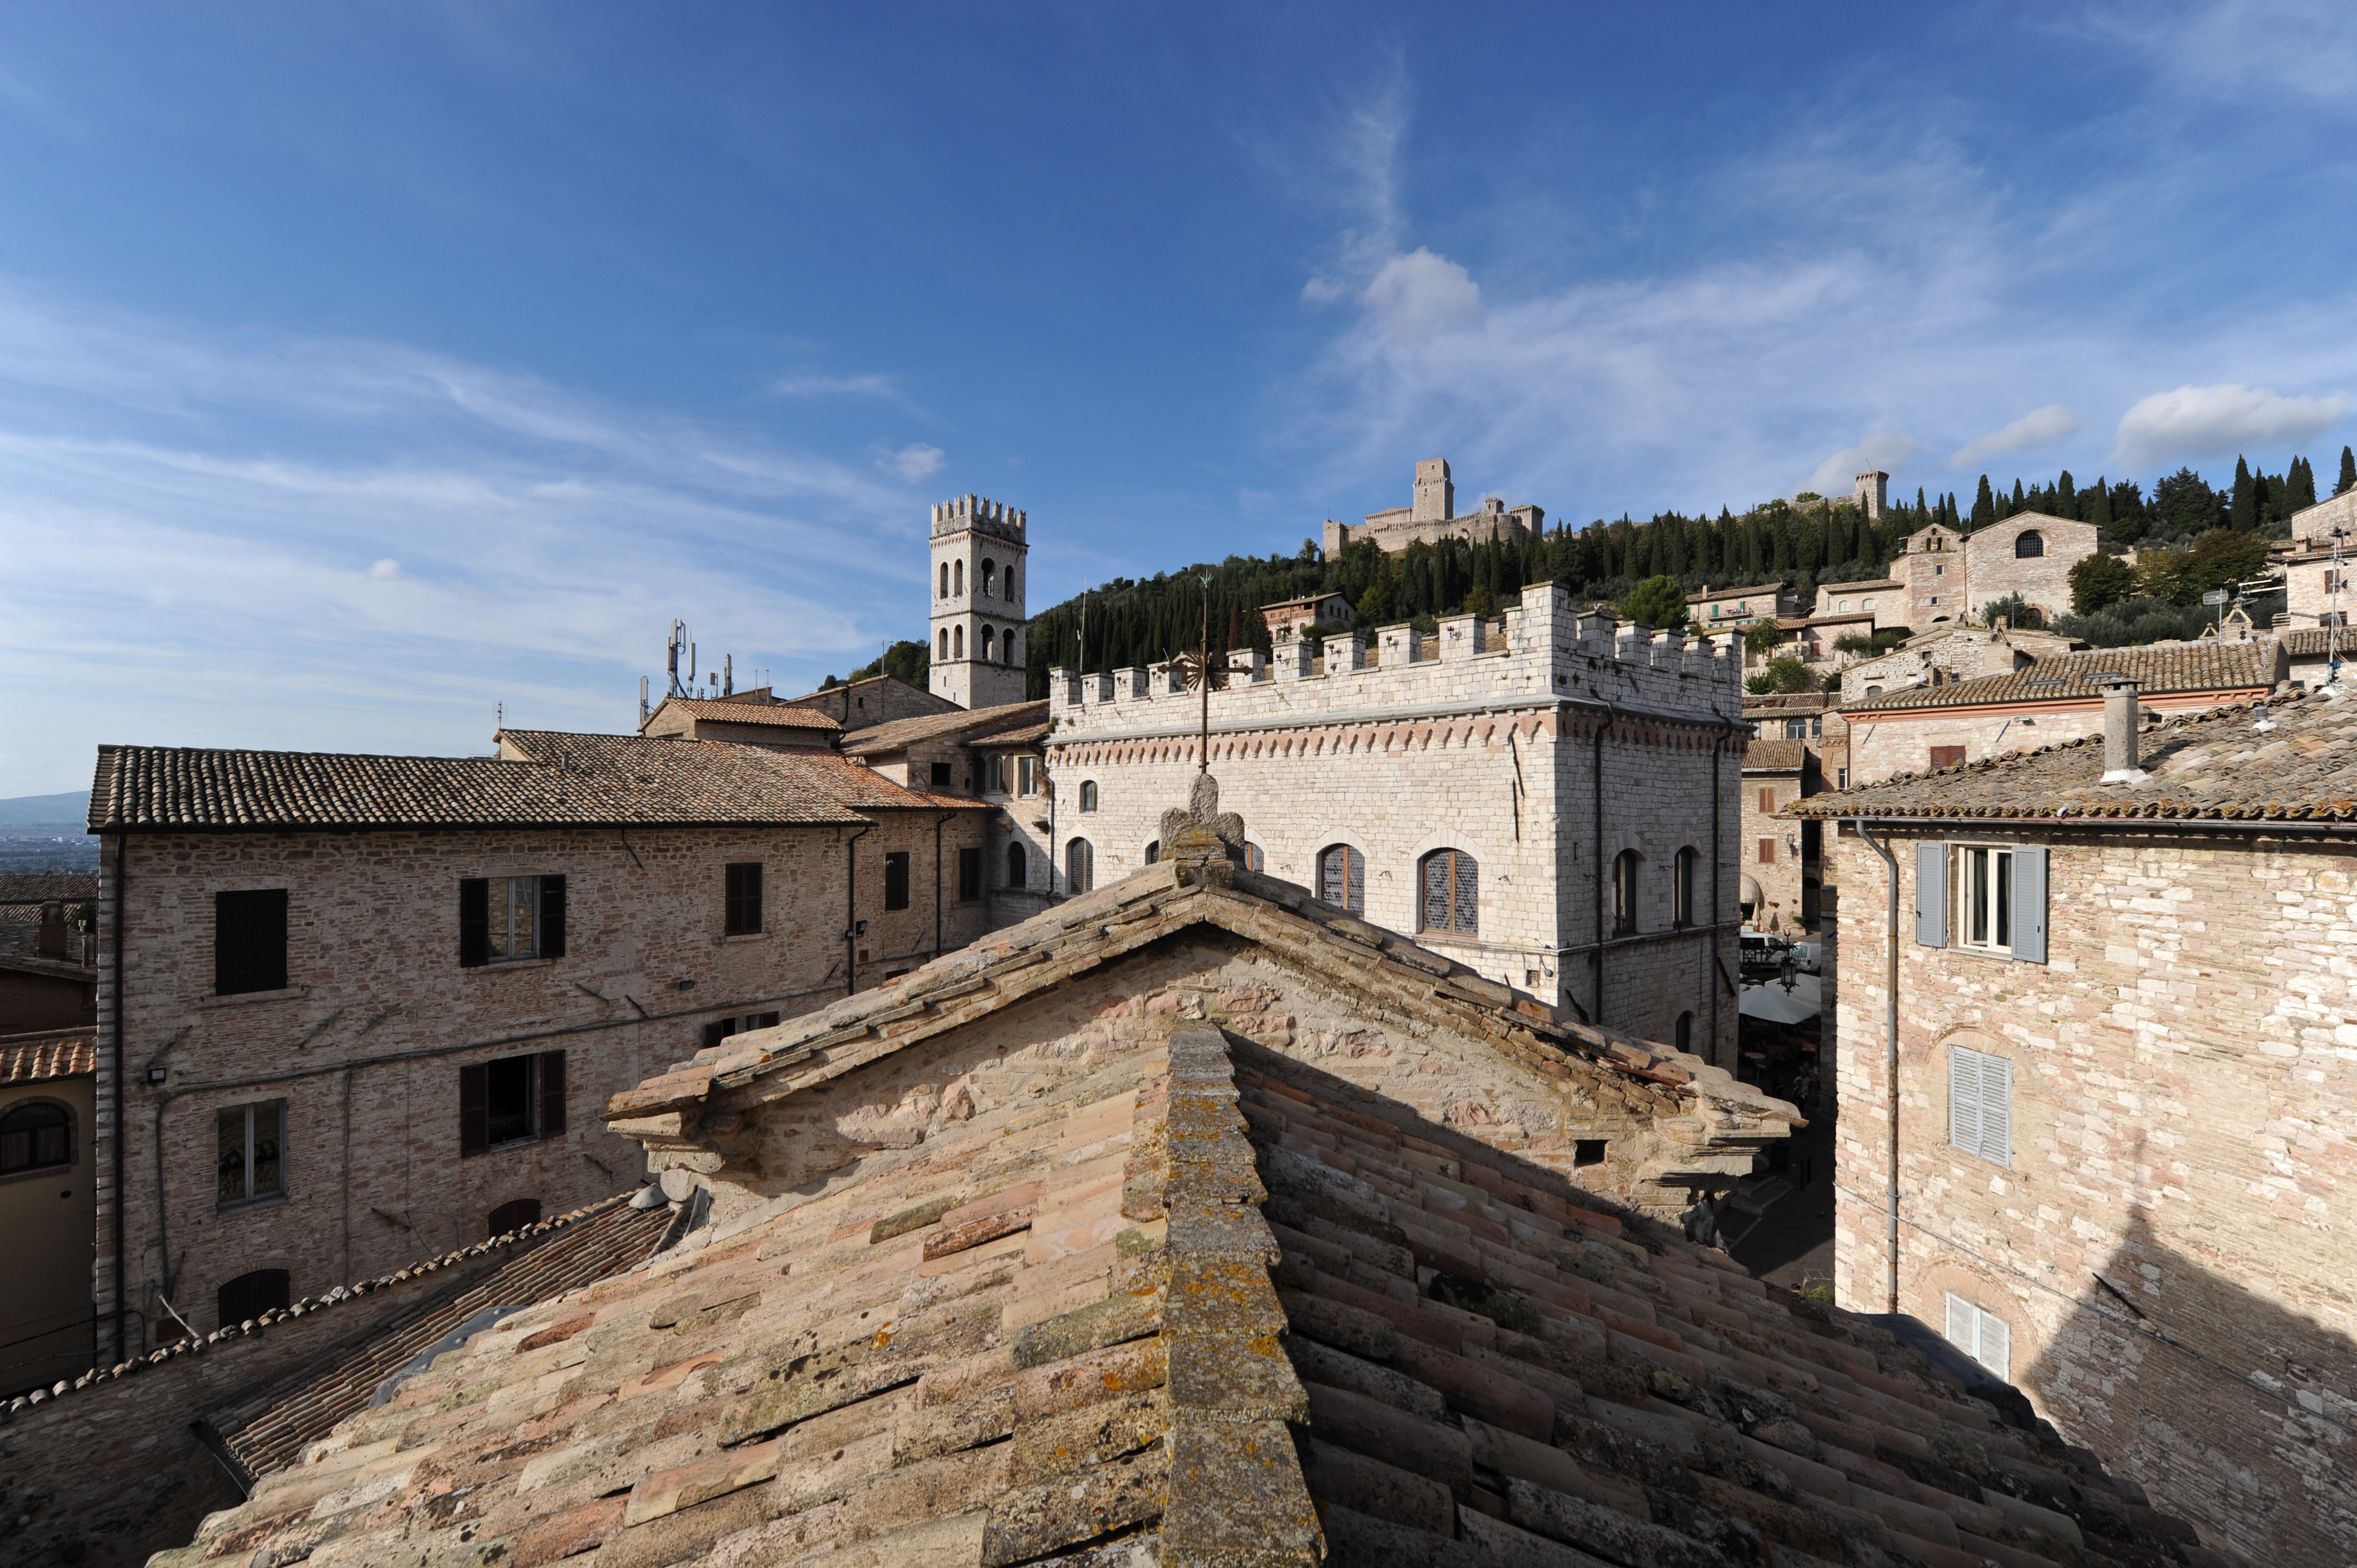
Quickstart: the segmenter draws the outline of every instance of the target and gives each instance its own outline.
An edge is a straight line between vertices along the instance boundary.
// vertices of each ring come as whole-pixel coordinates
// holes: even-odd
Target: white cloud
[[[404,575],[399,562],[390,557],[377,560],[370,568],[366,575],[371,580],[382,582],[401,580]]]
[[[1821,496],[1838,498],[1855,494],[1857,474],[1877,470],[1890,472],[1898,470],[1924,449],[1921,443],[1900,431],[1867,432],[1858,443],[1824,459],[1808,478],[1792,487],[1792,494],[1809,490]]]
[[[2102,3],[2075,13],[2058,9],[2050,25],[2105,42],[2147,64],[2174,91],[2211,102],[2246,102],[2263,108],[2275,106],[2292,94],[2309,106],[2345,115],[2351,109],[2350,81],[2357,73],[2357,12],[2340,0],[2204,0],[2169,5],[2136,0],[2132,4]]]
[[[2074,412],[2059,403],[2042,407],[1965,445],[1948,458],[1950,467],[1965,467],[1998,455],[2032,450],[2055,445],[2076,434],[2082,423]]]
[[[1428,338],[1437,332],[1478,327],[1483,317],[1482,293],[1463,266],[1422,247],[1407,254],[1393,256],[1383,263],[1363,291],[1362,299],[1394,338],[1411,339]]]
[[[777,395],[809,398],[849,397],[872,397],[898,402],[903,400],[892,377],[873,373],[850,376],[832,376],[815,373],[799,373],[773,379],[769,389]]]
[[[945,455],[941,447],[917,443],[877,458],[877,466],[910,483],[915,483],[939,471],[944,466]]]
[[[2346,396],[2289,397],[2240,382],[2199,387],[2189,385],[2142,398],[2121,417],[2115,437],[2114,454],[2128,462],[2158,463],[2214,456],[2253,446],[2275,446],[2311,440],[2339,422],[2350,410]]]

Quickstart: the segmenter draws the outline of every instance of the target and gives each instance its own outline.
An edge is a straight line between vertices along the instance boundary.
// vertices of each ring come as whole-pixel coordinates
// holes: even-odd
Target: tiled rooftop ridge
[[[2284,678],[2286,668],[2282,645],[2269,636],[2239,642],[2204,641],[2057,653],[2018,670],[1929,685],[1911,686],[1846,701],[1844,716],[1861,724],[1889,713],[1987,703],[2101,699],[2104,674],[2123,674],[2139,682],[2146,694],[2266,690]]]
[[[1273,1052],[1250,1051],[1237,1076],[1270,1195],[1265,1210],[1284,1251],[1276,1275],[1311,1418],[1297,1435],[1334,1563],[1655,1565],[1870,1563],[1986,1564],[2222,1563],[2129,1483],[2114,1481],[2050,1432],[2010,1426],[1875,1325],[1753,1281],[1722,1256],[1652,1228],[1629,1232],[1566,1201],[1555,1177],[1437,1128],[1404,1125],[1395,1107],[1346,1102],[1350,1090]]]
[[[96,1072],[95,1032],[94,1027],[30,1032],[0,1038],[0,1084],[46,1081]]]
[[[2357,820],[2357,702],[2294,690],[2255,702],[2228,704],[2143,728],[2137,739],[2147,779],[2128,784],[2102,785],[2102,736],[2093,736],[1929,772],[1907,773],[1847,791],[1807,797],[1781,814],[1807,818],[2099,821],[2136,820],[2189,823],[2338,823]]]
[[[1711,725],[1733,719],[1741,707],[1740,653],[1702,639],[1577,611],[1569,593],[1551,584],[1524,588],[1519,603],[1504,611],[1502,639],[1495,624],[1473,615],[1443,619],[1433,640],[1404,626],[1380,629],[1376,666],[1356,662],[1351,650],[1365,648],[1357,633],[1327,639],[1323,674],[1314,674],[1306,643],[1281,645],[1274,663],[1238,669],[1210,702],[1211,729],[1288,728],[1433,707],[1545,705],[1565,700],[1607,701],[1662,717],[1685,717]],[[1082,674],[1060,668],[1049,671],[1049,709],[1058,721],[1050,746],[1122,736],[1191,733],[1199,721],[1200,694],[1187,693],[1169,664],[1108,674]],[[1437,660],[1423,650],[1437,641]]]

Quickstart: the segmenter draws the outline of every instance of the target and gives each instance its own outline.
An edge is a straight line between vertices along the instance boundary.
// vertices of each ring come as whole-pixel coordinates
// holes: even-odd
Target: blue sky
[[[1291,550],[1320,522],[1403,502],[1416,457],[1450,456],[1461,501],[1497,492],[1565,520],[1742,505],[1882,465],[1903,494],[2071,468],[2081,479],[2312,455],[2329,486],[2357,389],[2357,9],[2343,5],[1420,6],[106,5],[12,6],[0,49],[0,796],[81,787],[99,741],[466,753],[487,746],[498,703],[519,725],[624,729],[674,616],[714,654],[798,691],[922,627],[926,503],[971,489],[1029,510],[1036,608],[1092,581],[1240,552]]]

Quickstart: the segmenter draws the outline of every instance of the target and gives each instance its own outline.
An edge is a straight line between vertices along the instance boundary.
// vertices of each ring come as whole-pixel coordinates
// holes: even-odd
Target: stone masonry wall
[[[1318,891],[1318,854],[1347,843],[1364,857],[1364,918],[1446,951],[1488,976],[1587,1015],[1595,1009],[1598,877],[1624,850],[1641,856],[1637,931],[1606,936],[1602,1025],[1671,1042],[1685,1013],[1692,1051],[1723,1063],[1732,1059],[1736,1002],[1716,971],[1733,974],[1741,729],[1734,660],[1701,645],[1572,614],[1567,595],[1532,588],[1499,630],[1465,617],[1441,623],[1437,659],[1411,660],[1407,628],[1384,630],[1376,668],[1353,667],[1352,641],[1329,638],[1322,675],[1295,644],[1282,648],[1273,672],[1212,695],[1211,764],[1268,873]],[[1050,680],[1056,727],[1045,744],[1057,790],[1055,874],[1061,891],[1072,840],[1089,841],[1098,886],[1137,870],[1159,834],[1161,811],[1184,799],[1197,768],[1199,703],[1159,670]],[[1480,868],[1477,934],[1419,931],[1418,865],[1442,847],[1470,853]],[[1674,926],[1672,880],[1679,851],[1697,851],[1696,902],[1725,928],[1714,934]],[[1604,719],[1602,856],[1596,843],[1597,724]],[[1080,811],[1083,784],[1096,786],[1096,809]]]
[[[199,1331],[212,1328],[219,1285],[254,1268],[285,1268],[297,1298],[484,1237],[490,1209],[513,1198],[536,1197],[545,1217],[582,1205],[639,1180],[639,1146],[606,1132],[596,1114],[609,1095],[695,1049],[714,1020],[755,1012],[803,1013],[847,992],[845,919],[861,918],[859,983],[969,941],[987,928],[987,903],[954,903],[954,848],[985,833],[981,812],[949,813],[936,943],[934,812],[890,812],[847,850],[850,829],[737,829],[131,837],[125,978],[129,1140],[124,1151],[129,1305],[158,1325],[167,1295]],[[462,969],[457,962],[457,883],[465,876],[558,873],[568,876],[567,950],[562,958]],[[567,1128],[561,1137],[459,1157],[458,1069],[487,1059],[557,1049],[566,1052]],[[213,893],[278,886],[289,889],[289,991],[212,997]],[[285,1102],[285,1199],[223,1212],[214,1201],[216,1112],[275,1100]],[[113,959],[102,961],[99,1252],[102,1315],[113,1303]],[[750,860],[764,864],[765,931],[724,936],[724,865]],[[884,854],[910,854],[910,908],[882,908]],[[114,929],[111,845],[102,925]],[[150,1348],[132,1318],[124,1354]],[[145,1081],[151,1063],[169,1074],[161,1086]],[[845,875],[856,859],[856,912]]]
[[[1924,772],[1932,767],[1932,747],[1963,746],[1964,762],[2031,750],[2102,733],[2102,699],[2097,699],[1851,712],[1847,715],[1853,786],[1879,782],[1903,772]],[[2171,714],[2199,712],[2255,694],[2188,693],[2140,697],[2140,707]],[[2091,778],[2102,771],[2093,761]]]
[[[1763,900],[1753,911],[1752,922],[1761,929],[1772,929],[1790,936],[1803,915],[1803,860],[1800,853],[1801,823],[1777,818],[1774,813],[1787,810],[1802,796],[1802,775],[1796,771],[1776,774],[1748,772],[1742,777],[1741,875],[1758,885]]]
[[[1892,835],[1900,868],[1900,1308],[1940,1328],[1952,1291],[2007,1322],[2013,1380],[2068,1436],[2251,1562],[2357,1561],[2357,1305],[2351,1301],[2352,1194],[2357,1194],[2357,1004],[2350,959],[2357,939],[2357,858],[2347,845],[2088,832],[2050,835],[2049,964],[2007,962],[1913,943],[1916,833]],[[1843,870],[1835,1288],[1842,1306],[1885,1311],[1889,1096],[1885,1067],[1885,865],[1851,830],[1833,848]],[[2006,1058],[2014,1074],[2010,1166],[1950,1146],[1946,1058],[1952,1044]]]

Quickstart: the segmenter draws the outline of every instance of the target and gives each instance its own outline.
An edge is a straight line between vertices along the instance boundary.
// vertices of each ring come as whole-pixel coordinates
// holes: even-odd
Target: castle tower
[[[1415,522],[1444,521],[1455,516],[1453,485],[1449,466],[1445,458],[1419,460],[1416,466],[1413,492],[1412,519]]]
[[[1888,503],[1887,493],[1889,475],[1878,470],[1857,474],[1854,499],[1868,518],[1879,520]]]
[[[932,507],[931,537],[931,647],[930,687],[933,693],[970,709],[1019,703],[1025,699],[1027,653],[1023,592],[1028,581],[1026,513],[970,493]]]

